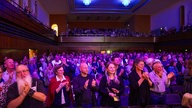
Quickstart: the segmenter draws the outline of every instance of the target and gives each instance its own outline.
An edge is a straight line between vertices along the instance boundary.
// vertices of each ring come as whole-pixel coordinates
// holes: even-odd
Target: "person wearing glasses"
[[[62,65],[57,65],[56,67],[55,65],[53,72],[54,70],[55,76],[56,77],[53,77],[50,81],[50,83],[48,89],[48,93],[46,105],[49,108],[49,107],[54,108],[58,108],[69,107],[70,105],[72,94],[70,93],[72,93],[71,89],[70,78],[68,76],[64,76],[64,69]]]
[[[152,82],[153,83],[151,89],[150,87],[151,94],[150,92],[151,104],[154,105],[165,105],[165,100],[166,88],[169,87],[171,78],[174,77],[174,73],[172,72],[170,72],[170,73],[166,75],[166,72],[164,71],[163,64],[159,61],[155,61],[153,64],[152,69],[153,67],[153,71],[149,73],[149,76]]]
[[[7,94],[7,108],[17,108],[15,107],[22,108],[45,108],[44,103],[46,99],[45,90],[42,82],[40,81],[42,80],[36,79],[31,77],[28,67],[25,65],[18,65],[16,68],[16,76],[17,80],[13,84],[9,86]]]

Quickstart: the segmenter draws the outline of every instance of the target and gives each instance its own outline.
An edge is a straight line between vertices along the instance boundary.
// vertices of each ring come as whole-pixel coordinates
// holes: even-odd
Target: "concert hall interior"
[[[94,57],[96,57],[96,63],[99,67],[102,63],[113,62],[113,59],[118,56],[123,64],[123,68],[125,71],[131,60],[135,66],[140,64],[134,64],[138,57],[142,58],[146,66],[146,64],[148,59],[152,57],[154,69],[157,61],[160,60],[166,71],[167,77],[171,76],[172,71],[168,71],[170,66],[177,67],[177,71],[171,79],[171,83],[168,89],[169,93],[165,97],[166,103],[164,107],[179,107],[184,106],[189,107],[180,102],[183,99],[184,91],[174,91],[176,86],[183,87],[185,83],[184,70],[188,69],[192,55],[192,0],[0,0],[0,64],[5,70],[7,66],[5,65],[8,58],[12,59],[18,64],[24,64],[28,65],[32,62],[36,62],[37,77],[41,79],[42,62],[46,58],[46,66],[58,57],[61,61],[65,58],[68,64],[80,65],[83,57],[88,65],[94,63]],[[129,81],[124,81],[125,89],[121,99],[121,107],[132,106],[128,98],[131,93],[131,85]],[[171,94],[178,94],[180,100],[174,100],[174,95]],[[69,78],[72,80],[75,75],[76,71],[72,76],[70,73]],[[143,106],[146,107],[152,107],[151,103]],[[104,75],[106,75],[109,70],[106,65],[106,70]],[[192,95],[189,103],[192,108]],[[167,99],[168,96],[173,96],[173,99]],[[144,76],[148,82],[147,78],[148,74]],[[166,62],[162,61],[165,56]],[[177,101],[171,103],[169,100]],[[156,90],[151,87],[150,90]],[[103,103],[98,102],[99,105]],[[127,70],[127,75],[129,74]]]

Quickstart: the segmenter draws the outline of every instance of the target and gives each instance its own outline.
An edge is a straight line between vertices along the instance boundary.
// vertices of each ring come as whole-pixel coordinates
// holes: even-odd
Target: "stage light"
[[[122,4],[125,6],[128,6],[131,2],[131,0],[122,0]]]
[[[113,51],[108,50],[107,49],[107,54],[109,54]]]
[[[185,53],[186,52],[189,50],[185,49]]]
[[[83,2],[86,6],[90,5],[90,4],[92,0],[83,0]]]

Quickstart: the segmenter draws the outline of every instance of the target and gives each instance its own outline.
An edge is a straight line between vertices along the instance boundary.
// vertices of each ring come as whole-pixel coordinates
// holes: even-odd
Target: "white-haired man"
[[[43,85],[43,84],[40,80],[32,78],[30,75],[28,67],[25,65],[18,65],[16,69],[16,75],[17,79],[15,83],[14,83],[8,88],[7,97],[7,104],[8,102],[7,108],[17,108],[15,107],[24,108],[42,108],[44,107],[44,103],[46,99],[45,91]]]
[[[151,104],[156,105],[164,105],[165,103],[165,97],[166,89],[170,84],[170,80],[174,75],[173,71],[172,73],[171,71],[167,76],[166,74],[163,67],[162,63],[158,61],[156,61],[155,63],[154,61],[152,68],[153,66],[153,71],[149,73],[149,76],[152,82],[153,83],[151,89],[150,87],[151,95],[150,93],[151,97]]]

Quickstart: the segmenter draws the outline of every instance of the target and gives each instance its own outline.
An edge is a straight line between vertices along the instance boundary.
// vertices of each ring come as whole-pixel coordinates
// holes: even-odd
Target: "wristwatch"
[[[33,89],[30,89],[28,93],[28,94],[31,98],[35,92]]]

